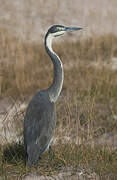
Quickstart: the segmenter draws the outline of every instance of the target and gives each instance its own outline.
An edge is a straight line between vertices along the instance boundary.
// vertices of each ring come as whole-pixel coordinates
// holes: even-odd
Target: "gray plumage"
[[[56,120],[55,105],[52,101],[51,103],[49,96],[47,92],[43,90],[36,94],[32,99],[27,109],[24,126],[25,131],[24,132],[24,143],[26,147],[28,156],[28,165],[37,164],[38,160],[40,156],[48,147],[48,145],[51,141],[56,124]]]
[[[55,103],[57,100],[60,94],[62,88],[64,75],[62,63],[60,59],[55,53],[52,49],[51,45],[53,37],[56,37],[61,35],[68,31],[74,31],[79,30],[82,28],[72,27],[67,27],[59,25],[53,25],[48,31],[45,37],[45,48],[52,61],[54,69],[54,76],[53,81],[50,87],[46,90],[42,90],[35,95],[30,102],[28,106],[24,120],[24,143],[25,149],[27,156],[27,163],[29,166],[36,165],[42,153],[46,151],[51,145],[53,138],[54,131],[56,126],[56,116]]]

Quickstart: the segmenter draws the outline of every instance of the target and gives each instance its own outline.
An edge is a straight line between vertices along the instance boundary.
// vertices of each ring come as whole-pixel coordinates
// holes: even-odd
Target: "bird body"
[[[67,27],[59,25],[55,25],[50,28],[46,34],[45,39],[45,48],[52,61],[54,70],[53,78],[53,82],[47,90],[40,90],[42,91],[36,93],[30,102],[28,106],[24,120],[24,143],[25,149],[27,156],[27,163],[29,166],[36,165],[42,153],[46,151],[47,149],[51,147],[51,144],[53,140],[53,136],[56,125],[56,111],[55,104],[60,94],[62,88],[64,76],[63,67],[61,60],[53,50],[52,47],[52,42],[53,38],[61,35],[68,31],[74,31],[79,30],[82,28],[71,27]]]
[[[49,95],[46,91],[42,90],[43,91],[38,92],[32,99],[28,106],[24,122],[24,130],[25,128],[24,135],[24,141],[25,147],[27,151],[28,157],[28,165],[37,164],[39,158],[41,154],[49,148],[48,145],[50,145],[52,140],[54,131],[56,124],[56,120],[55,103],[53,102],[51,102]]]

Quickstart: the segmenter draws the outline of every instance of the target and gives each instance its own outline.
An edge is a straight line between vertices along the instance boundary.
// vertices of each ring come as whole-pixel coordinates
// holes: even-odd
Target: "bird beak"
[[[84,28],[78,27],[67,27],[66,26],[65,31],[72,32],[73,31],[77,31],[82,29]]]

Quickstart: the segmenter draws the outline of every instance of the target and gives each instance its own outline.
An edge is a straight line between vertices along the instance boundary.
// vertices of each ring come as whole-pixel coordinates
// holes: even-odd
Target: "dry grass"
[[[97,147],[96,142],[96,138],[99,138],[102,134],[110,132],[117,134],[116,112],[117,108],[117,72],[110,69],[110,70],[105,66],[99,67],[104,63],[109,64],[113,57],[117,58],[117,37],[111,34],[99,37],[93,37],[82,41],[72,42],[66,42],[55,44],[54,48],[63,61],[65,73],[65,77],[63,89],[60,97],[57,103],[57,128],[55,134],[55,144],[54,148],[55,154],[55,158],[50,162],[47,153],[43,156],[38,167],[31,169],[25,167],[24,160],[25,159],[22,145],[11,144],[9,145],[1,146],[0,156],[1,160],[0,166],[2,170],[0,175],[7,179],[14,176],[16,177],[21,176],[30,172],[34,172],[42,174],[46,173],[48,175],[56,172],[64,166],[71,166],[77,169],[77,165],[90,167],[93,171],[99,174],[104,179],[105,175],[114,177],[117,176],[116,168],[117,166],[117,154],[116,150],[109,146]],[[52,66],[49,57],[46,55],[44,47],[37,44],[29,44],[23,43],[19,40],[13,37],[3,30],[1,30],[0,37],[0,50],[1,74],[2,78],[1,83],[1,98],[11,96],[16,99],[24,99],[24,97],[28,99],[33,94],[37,91],[48,87],[52,80]],[[91,66],[95,62],[100,62],[98,67]],[[18,116],[17,117],[17,121],[19,121]],[[57,145],[61,143],[60,147]]]
[[[1,74],[2,75],[1,96],[10,95],[15,95],[17,92],[17,95],[27,95],[34,94],[36,90],[43,89],[48,87],[52,80],[52,66],[49,58],[46,53],[43,45],[33,44],[26,44],[8,34],[8,32],[4,32],[4,30],[1,30],[0,37],[1,43],[0,47],[1,51],[0,52]],[[55,44],[54,48],[59,55],[63,61],[65,71],[65,75],[64,88],[71,89],[84,89],[83,84],[85,80],[86,85],[86,89],[90,88],[94,84],[97,77],[101,87],[101,82],[109,80],[109,77],[113,76],[112,81],[114,81],[116,76],[115,73],[106,71],[102,69],[99,72],[99,69],[91,68],[89,64],[96,62],[100,62],[104,61],[107,63],[111,61],[112,57],[117,57],[117,46],[116,48],[117,41],[117,37],[111,34],[99,37],[95,37],[89,38],[85,40],[72,43],[68,42],[64,42],[61,44]],[[73,78],[74,80],[74,85],[73,82]],[[91,75],[94,74],[94,76]]]
[[[93,149],[89,146],[82,146],[84,145],[77,147],[77,146],[73,144],[69,144],[58,146],[54,146],[54,151],[55,155],[53,159],[50,159],[48,153],[44,153],[41,160],[39,161],[39,165],[35,167],[30,168],[26,166],[25,165],[25,158],[23,146],[20,144],[13,144],[11,145],[7,145],[4,149],[2,157],[0,166],[1,166],[0,176],[6,180],[7,179],[14,179],[14,180],[22,177],[25,175],[30,173],[42,175],[51,175],[55,174],[61,170],[66,167],[72,167],[74,171],[81,170],[83,170],[82,171],[84,175],[93,173],[94,172],[99,175],[100,179],[116,179],[116,170],[117,163],[116,161],[117,153],[116,151],[110,152],[106,147],[102,149],[98,147],[99,148],[93,148]]]

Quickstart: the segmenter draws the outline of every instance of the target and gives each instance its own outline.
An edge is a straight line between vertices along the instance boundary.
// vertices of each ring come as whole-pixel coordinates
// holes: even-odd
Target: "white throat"
[[[63,67],[62,63],[60,59],[54,51],[53,52],[52,45],[52,41],[54,37],[52,34],[49,34],[46,40],[46,44],[45,42],[47,49],[46,48],[47,52],[51,58],[52,61],[54,66],[54,75],[53,82],[49,88],[48,89],[49,95],[52,102],[56,102],[59,96],[62,89],[63,82],[64,76]]]
[[[53,54],[54,52],[52,48],[52,42],[53,38],[54,38],[52,34],[49,34],[46,41],[47,46],[51,51]]]

